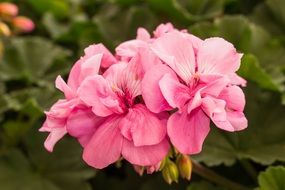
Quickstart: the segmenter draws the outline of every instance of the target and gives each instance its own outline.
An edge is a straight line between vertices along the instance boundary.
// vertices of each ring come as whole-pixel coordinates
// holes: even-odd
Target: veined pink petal
[[[83,109],[76,109],[72,111],[67,120],[66,125],[66,129],[69,134],[74,137],[78,139],[80,143],[84,148],[87,143],[88,143],[99,125],[101,124],[103,119],[102,118],[95,115],[94,114],[90,108],[87,108]]]
[[[151,39],[151,37],[148,31],[144,28],[140,27],[140,29],[139,27],[137,31],[137,35],[136,39],[141,40],[147,42]]]
[[[135,56],[140,48],[147,48],[148,46],[147,42],[140,40],[135,39],[137,40],[132,40],[121,43],[120,45],[116,47],[116,55],[120,56],[121,57],[125,57],[130,58]]]
[[[205,81],[208,79],[204,79],[208,77],[209,78],[205,85],[201,90],[201,94],[205,94],[210,95],[216,97],[218,97],[221,92],[230,82],[230,81],[227,77],[221,76],[208,76],[202,75],[201,77],[201,81]]]
[[[81,85],[78,90],[78,94],[79,98],[89,106],[92,106],[92,109],[95,114],[99,116],[104,117],[108,116],[114,113],[114,104],[113,104],[110,110],[108,107],[107,103],[111,98],[117,105],[117,111],[120,112],[119,102],[116,100],[116,96],[112,90],[111,89],[107,81],[100,75],[95,75],[95,76],[85,79]]]
[[[87,56],[92,55],[101,54],[103,55],[102,60],[101,66],[105,68],[106,68],[117,62],[116,58],[112,55],[112,54],[103,44],[99,43],[100,44],[91,45],[84,50],[84,51]]]
[[[144,166],[148,166],[157,164],[159,162],[164,159],[168,152],[170,147],[168,142],[167,139],[162,140],[159,144],[146,146],[134,146],[134,144],[126,139],[125,138],[123,144],[122,153],[123,157],[132,164],[137,165]]]
[[[239,131],[244,129],[247,128],[248,124],[248,122],[243,112],[238,111],[234,111],[230,110],[228,111],[227,112],[227,118],[229,122],[230,122],[233,127],[235,131]]]
[[[241,113],[244,109],[245,105],[245,97],[243,92],[240,87],[236,86],[230,86],[226,88],[220,93],[219,98],[220,99],[225,100],[227,108],[232,109],[230,110],[241,111]]]
[[[71,88],[75,93],[78,88],[84,79],[90,76],[92,76],[98,74],[100,66],[102,66],[103,62],[105,63],[106,63],[106,61],[104,62],[104,58],[106,59],[106,54],[107,50],[105,51],[101,44],[98,45],[92,45],[88,47],[84,50],[85,54],[84,56],[79,59],[71,69],[67,83],[70,88]]]
[[[168,121],[167,131],[169,136],[172,143],[178,150],[180,152],[184,154],[197,154],[202,150],[202,146],[205,139],[210,130],[210,120],[204,113],[201,109],[197,108],[189,114],[185,111],[181,113],[181,114],[177,112],[171,115]]]
[[[228,42],[221,38],[209,38],[205,40],[204,40],[199,49],[197,55],[198,72],[200,73],[207,74],[230,74],[236,72],[240,66],[241,57],[242,55],[238,53],[232,44]]]
[[[171,23],[167,23],[165,24],[161,24],[158,26],[157,27],[153,33],[155,38],[157,38],[165,34],[166,33],[176,30],[172,24]]]
[[[118,125],[120,118],[118,117],[114,117],[110,116],[112,117],[107,118],[105,122],[98,128],[89,142],[85,147],[84,149],[83,156],[84,161],[89,165],[95,168],[100,169],[104,168],[111,164],[115,162],[120,159],[122,149],[123,141],[123,137],[120,132]]]
[[[173,108],[177,108],[181,109],[185,104],[191,98],[190,95],[189,88],[179,82],[177,78],[169,74],[165,74],[160,80],[159,82],[159,86],[164,98],[165,98],[169,105],[173,107]]]
[[[65,121],[63,120],[57,120],[58,125],[55,127],[48,126],[48,121],[49,119],[47,118],[43,125],[39,130],[41,132],[49,132],[49,134],[44,143],[45,148],[50,152],[52,152],[55,144],[67,133],[66,129],[64,125]]]
[[[243,87],[245,87],[247,83],[247,81],[241,77],[236,74],[237,73],[231,73],[233,74],[229,74],[228,76],[230,80],[232,85],[239,85]]]
[[[223,100],[210,97],[204,97],[203,99],[202,108],[206,114],[210,117],[213,122],[217,127],[227,131],[231,131],[231,132],[235,130],[228,120],[225,106],[226,106],[226,102]]]
[[[132,140],[135,146],[152,145],[158,144],[159,143],[165,138],[166,132],[166,127],[165,123],[158,118],[158,116],[148,110],[144,105],[140,104],[136,104],[133,108],[130,108],[128,114],[122,118],[122,119],[120,123],[120,128],[124,131],[126,131],[126,129],[129,129]]]
[[[66,99],[70,100],[71,99],[76,97],[76,93],[68,86],[62,78],[63,77],[59,76],[56,79],[55,84],[57,89],[58,89],[64,93]]]
[[[159,113],[159,112],[172,109],[164,98],[159,86],[159,82],[162,77],[166,74],[168,73],[172,75],[173,76],[175,76],[175,74],[168,66],[161,64],[157,64],[145,73],[144,77],[141,84],[142,86],[142,95],[146,105],[152,112]]]
[[[97,75],[99,72],[100,67],[103,55],[104,54],[97,54],[93,56],[92,56],[86,60],[81,64],[79,77],[78,78],[79,83],[80,83],[88,77],[91,76]]]
[[[158,57],[172,68],[180,77],[182,79],[188,84],[190,81],[191,77],[195,72],[195,56],[192,44],[190,40],[184,37],[181,33],[174,31],[173,31],[162,36],[153,42],[151,48]]]

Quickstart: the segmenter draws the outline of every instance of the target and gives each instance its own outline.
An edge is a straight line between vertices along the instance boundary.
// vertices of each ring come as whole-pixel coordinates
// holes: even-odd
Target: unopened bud
[[[17,15],[18,13],[18,8],[15,4],[6,2],[2,2],[4,3],[0,3],[0,15],[4,17],[13,17]]]
[[[11,33],[10,29],[7,24],[6,24],[2,22],[0,22],[0,36],[6,36],[6,37],[11,35]]]
[[[32,20],[26,17],[22,16],[17,16],[19,17],[15,17],[12,21],[12,23],[15,29],[19,32],[25,32],[23,33],[31,32],[35,27],[35,26]]]
[[[177,160],[176,160],[179,171],[181,177],[186,179],[189,180],[191,179],[192,169],[192,163],[190,158],[186,155],[180,154],[177,158]]]
[[[143,175],[144,171],[145,168],[143,166],[133,165],[135,171],[141,176]]]
[[[178,169],[175,163],[169,160],[168,160],[163,169],[162,172],[163,177],[165,181],[169,184],[171,184],[174,180],[174,182],[178,183],[179,174]]]

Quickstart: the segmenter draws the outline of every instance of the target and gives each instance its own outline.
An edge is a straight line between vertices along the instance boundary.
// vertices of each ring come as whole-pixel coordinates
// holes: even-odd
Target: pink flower
[[[168,134],[172,143],[181,153],[188,154],[195,154],[201,151],[203,142],[210,130],[210,118],[216,126],[227,131],[234,131],[241,130],[247,127],[247,121],[243,113],[245,103],[243,91],[235,84],[244,85],[245,81],[235,74],[240,65],[240,60],[242,55],[237,53],[233,45],[221,38],[210,38],[203,41],[199,39],[190,37],[188,35],[174,31],[166,34],[155,40],[152,45],[152,49],[155,53],[165,64],[157,64],[147,71],[142,82],[142,94],[146,104],[149,109],[156,113],[174,108],[178,108],[178,111],[172,114],[168,120],[167,129]]]
[[[154,33],[154,38],[151,38],[151,36],[145,28],[138,28],[137,32],[137,36],[136,39],[127,41],[120,44],[116,49],[116,54],[118,58],[124,61],[128,61],[138,53],[142,49],[149,49],[149,45],[153,42],[153,40],[165,34],[166,33],[173,31],[177,31],[179,30],[175,29],[171,23],[167,23],[165,24],[161,24],[157,27],[153,33]]]
[[[91,106],[95,115],[102,117],[103,122],[99,125],[96,131],[84,149],[83,158],[90,166],[101,169],[119,160],[121,156],[134,165],[145,166],[153,165],[161,161],[167,155],[169,148],[169,144],[166,135],[166,125],[167,115],[163,114],[158,115],[151,112],[141,103],[139,103],[139,96],[141,93],[140,86],[142,74],[139,67],[132,63],[118,63],[113,65],[105,72],[103,76],[99,75],[89,77],[83,81],[78,91],[79,96],[86,105]]]
[[[6,2],[2,2],[1,4],[0,2],[0,15],[11,17],[13,17],[17,15],[18,13],[18,8],[15,4]]]
[[[26,17],[22,16],[18,16],[14,18],[13,17],[12,24],[19,32],[27,33],[30,32],[34,30],[35,26],[34,22],[30,19]]]
[[[87,106],[78,98],[77,91],[81,83],[89,76],[97,75],[99,71],[100,65],[107,66],[113,64],[116,60],[111,54],[101,43],[97,45],[92,45],[85,49],[85,55],[81,59],[76,62],[71,71],[69,77],[67,84],[64,81],[60,76],[57,77],[56,82],[56,87],[64,93],[66,99],[62,99],[55,103],[48,112],[45,112],[46,116],[46,121],[40,129],[40,131],[50,133],[48,137],[45,142],[45,147],[48,151],[52,152],[54,146],[64,135],[68,133],[78,139],[82,146],[85,146],[86,142],[88,142],[94,132],[96,128],[95,127],[97,123],[100,123],[100,118],[96,117],[93,113],[91,109]]]
[[[147,174],[151,174],[155,172],[159,171],[161,163],[161,162],[158,163],[154,165],[148,166],[143,166],[133,165],[135,171],[136,171],[141,177],[146,169],[146,171]]]

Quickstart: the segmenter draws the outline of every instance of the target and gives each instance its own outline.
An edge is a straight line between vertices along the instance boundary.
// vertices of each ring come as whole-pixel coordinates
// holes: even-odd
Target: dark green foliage
[[[213,126],[204,146],[202,153],[192,158],[231,180],[253,189],[264,190],[285,190],[285,184],[285,58],[285,0],[279,0],[10,0],[20,6],[21,14],[31,17],[36,25],[36,29],[33,33],[3,40],[5,50],[4,55],[0,62],[0,190],[63,190],[122,189],[152,190],[163,189],[212,190],[225,190],[225,188],[217,186],[193,173],[190,182],[179,179],[179,184],[167,185],[159,173],[149,176],[139,177],[128,164],[123,163],[119,169],[114,166],[98,172],[84,164],[81,158],[82,151],[77,142],[67,137],[56,146],[53,155],[44,150],[43,144],[46,134],[39,133],[38,130],[44,120],[43,111],[47,109],[61,96],[54,88],[55,77],[60,74],[65,77],[73,64],[79,57],[85,47],[92,43],[103,43],[113,51],[115,46],[121,42],[135,37],[137,27],[144,27],[151,31],[159,24],[163,22],[172,22],[177,28],[185,29],[202,38],[217,36],[222,37],[233,43],[238,50],[244,53],[241,67],[238,73],[248,81],[248,85],[245,89],[247,103],[245,112],[249,122],[249,127],[244,131],[232,134],[219,130]],[[257,178],[253,173],[260,173]]]

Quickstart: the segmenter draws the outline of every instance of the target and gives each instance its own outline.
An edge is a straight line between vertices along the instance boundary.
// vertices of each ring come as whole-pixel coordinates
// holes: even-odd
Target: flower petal
[[[94,45],[92,46],[90,46],[89,47],[85,49],[85,55],[78,60],[72,68],[70,72],[67,84],[73,91],[76,91],[80,85],[83,80],[89,76],[95,75],[98,74],[99,70],[100,67],[102,62],[102,58],[104,54],[101,52],[92,51],[92,49],[96,48],[97,47],[92,47],[97,45]]]
[[[45,148],[50,152],[52,152],[55,144],[64,136],[67,132],[65,127],[62,127],[52,128],[44,126],[47,125],[47,122],[45,122],[43,126],[40,130],[41,132],[45,131],[50,132],[44,143]]]
[[[148,45],[145,41],[139,40],[135,39],[137,40],[132,40],[121,43],[120,45],[116,47],[116,55],[117,55],[123,58],[130,58],[135,56],[140,48],[147,48],[148,46]]]
[[[111,89],[107,81],[100,75],[95,75],[97,76],[90,77],[83,81],[81,85],[78,90],[78,95],[82,101],[86,103],[88,106],[92,106],[92,109],[95,114],[99,116],[104,117],[110,115],[115,112],[114,111],[114,104],[110,110],[111,107],[107,107],[107,105],[108,101],[110,104],[110,99],[112,99],[113,103],[117,103],[116,104],[119,111],[119,103],[116,99],[116,95],[114,93]]]
[[[134,146],[133,142],[129,141],[126,139],[124,139],[123,147],[122,150],[122,154],[124,158],[132,164],[137,165],[144,166],[148,166],[157,164],[159,162],[164,159],[164,158],[167,154],[169,150],[170,146],[166,138],[158,144],[154,145],[144,146]]]
[[[204,113],[201,109],[197,108],[190,113],[192,114],[187,114],[187,112],[182,112],[182,114],[177,112],[171,115],[168,121],[167,131],[169,136],[172,143],[178,150],[180,152],[184,154],[197,154],[202,150],[202,146],[205,139],[210,130],[210,120]]]
[[[99,43],[100,44],[92,45],[91,45],[84,50],[85,54],[88,55],[92,55],[101,54],[103,55],[102,60],[101,66],[105,68],[106,68],[117,62],[116,58],[112,55],[112,54],[103,44]]]
[[[100,169],[104,168],[111,164],[115,162],[120,158],[122,149],[123,142],[123,138],[120,132],[118,125],[120,118],[116,117],[109,117],[96,131],[91,139],[84,149],[83,156],[84,161],[89,165],[95,168]]]
[[[197,54],[198,71],[199,73],[208,74],[230,74],[236,72],[240,66],[241,57],[242,55],[238,53],[232,44],[221,38],[209,38],[205,40],[204,41],[201,45]]]
[[[235,130],[227,118],[226,108],[226,103],[224,100],[218,99],[211,97],[204,97],[202,101],[202,107],[204,111],[211,119],[216,126],[221,129],[232,132],[235,131]]]
[[[181,109],[185,104],[191,98],[189,92],[189,88],[186,86],[180,83],[177,78],[169,74],[165,74],[160,80],[159,82],[159,86],[164,98],[165,98],[170,106],[174,108],[178,108]]]
[[[244,109],[245,105],[245,96],[241,88],[237,86],[229,86],[223,90],[219,96],[219,99],[225,100],[227,108],[232,109],[230,110],[241,111],[241,113]]]
[[[67,120],[66,125],[67,132],[72,136],[78,139],[80,143],[84,148],[86,144],[87,144],[93,135],[97,128],[102,122],[102,118],[95,115],[94,114],[91,109],[87,108],[83,109],[76,109],[72,111]]]
[[[76,93],[73,91],[72,90],[65,82],[62,78],[61,76],[57,76],[55,83],[57,89],[58,89],[64,93],[66,99],[71,99],[76,97]]]
[[[151,48],[158,57],[168,65],[188,84],[190,81],[191,77],[195,72],[195,56],[193,47],[191,41],[183,36],[182,34],[176,31],[174,31],[166,34],[154,41],[152,46]]]
[[[141,83],[142,87],[142,95],[146,105],[152,112],[158,113],[162,111],[168,110],[172,109],[171,108],[163,96],[159,86],[159,81],[166,73],[170,73],[171,75],[175,76],[175,74],[168,66],[161,64],[157,64],[145,73],[144,77]]]
[[[151,39],[151,37],[148,31],[144,28],[140,27],[140,29],[139,27],[137,31],[137,35],[136,39],[141,40],[147,42]]]
[[[132,137],[133,142],[135,146],[152,145],[157,144],[162,141],[165,137],[166,133],[166,127],[165,123],[158,118],[158,116],[148,110],[145,106],[141,104],[137,104],[132,108],[130,108],[128,114],[122,118],[121,122],[120,123],[120,128],[123,129],[129,129]]]
[[[244,114],[242,113],[244,112],[234,111],[227,111],[227,118],[229,122],[230,122],[233,127],[235,131],[239,131],[244,129],[247,128],[248,124],[248,122]]]

